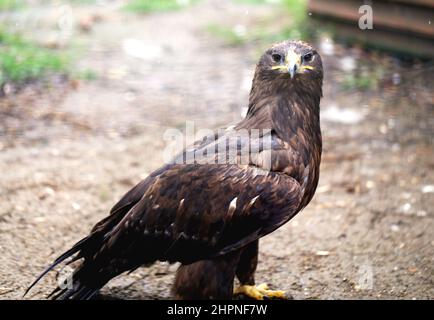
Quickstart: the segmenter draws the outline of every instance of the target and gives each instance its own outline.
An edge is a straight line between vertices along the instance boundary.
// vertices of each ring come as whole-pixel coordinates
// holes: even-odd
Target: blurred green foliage
[[[93,70],[89,69],[85,69],[75,73],[72,76],[73,78],[78,79],[89,81],[92,81],[98,79],[98,74]]]
[[[282,5],[286,8],[293,19],[295,24],[299,24],[306,21],[307,15],[307,1],[305,0],[282,0]]]
[[[67,60],[65,56],[49,49],[40,47],[23,39],[19,36],[14,34],[10,34],[0,29],[0,86],[7,82],[12,82],[19,83],[28,80],[42,77],[51,72],[66,72]]]
[[[344,90],[353,91],[353,90],[362,91],[372,90],[377,88],[381,79],[381,75],[375,72],[371,72],[365,71],[367,72],[361,72],[346,74],[344,78],[340,81],[340,85]]]
[[[288,16],[287,22],[277,30],[274,27],[276,24],[274,19],[268,21],[258,22],[255,27],[244,30],[241,33],[237,26],[211,24],[207,26],[207,31],[211,34],[216,36],[222,39],[230,45],[240,45],[251,42],[263,42],[267,43],[290,39],[302,39],[309,40],[315,36],[315,27],[311,24],[307,10],[307,0],[233,0],[237,3],[246,3],[254,5],[273,4],[280,7],[279,12]]]
[[[251,4],[256,5],[270,3],[280,3],[280,0],[234,0],[235,2],[240,3]]]
[[[284,9],[288,10],[289,15],[290,14],[291,18],[296,20],[300,23],[305,18],[307,6],[307,0],[233,0],[236,2],[241,3],[245,3],[255,5],[266,4],[270,4],[281,5]]]
[[[247,37],[240,33],[236,31],[236,28],[215,24],[209,24],[206,28],[207,30],[210,34],[220,38],[227,42],[228,44],[233,45],[239,45],[243,44],[248,41]]]
[[[0,10],[9,10],[16,9],[22,6],[23,4],[23,0],[0,0]]]
[[[150,12],[154,12],[167,11],[176,10],[191,4],[199,0],[130,0],[126,6],[126,9],[132,11],[145,13]]]

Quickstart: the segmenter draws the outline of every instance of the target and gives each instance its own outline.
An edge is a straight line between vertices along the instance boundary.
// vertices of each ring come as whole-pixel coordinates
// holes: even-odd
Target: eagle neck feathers
[[[270,129],[280,139],[287,143],[291,149],[299,154],[305,169],[299,181],[302,185],[304,195],[301,206],[307,205],[313,196],[319,180],[319,171],[322,149],[322,142],[320,126],[320,100],[322,96],[322,79],[316,79],[307,83],[298,78],[293,81],[273,81],[269,83],[265,80],[260,81],[255,77],[250,95],[248,112],[246,118],[239,124],[237,128],[250,129]]]
[[[321,80],[304,83],[299,79],[294,79],[294,81],[269,81],[255,77],[250,95],[248,111],[246,117],[237,127],[247,129],[270,129],[276,133],[279,138],[289,143],[297,136],[303,135],[303,138],[307,140],[306,146],[321,146],[320,115],[320,100],[322,96],[322,82]]]

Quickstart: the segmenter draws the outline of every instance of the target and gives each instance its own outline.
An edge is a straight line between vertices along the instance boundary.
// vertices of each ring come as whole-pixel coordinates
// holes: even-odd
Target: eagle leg
[[[256,240],[248,245],[243,249],[237,266],[236,275],[241,285],[233,290],[233,295],[243,295],[256,300],[263,300],[264,298],[273,299],[287,299],[285,291],[277,290],[269,290],[266,283],[256,286],[255,285],[254,275],[257,267],[258,259],[258,252],[259,240]]]
[[[177,271],[174,284],[172,289],[172,293],[176,299],[187,300],[217,299],[222,300],[228,300],[232,298],[233,287],[236,269],[240,252],[237,251],[211,260],[202,260],[186,265],[181,265]]]
[[[242,285],[234,289],[234,295],[238,295],[241,294],[253,299],[258,300],[264,300],[264,298],[271,299],[287,299],[285,291],[279,290],[269,290],[267,284],[264,283],[257,286],[251,285]]]
[[[258,252],[259,240],[256,240],[243,248],[238,262],[236,271],[236,275],[241,285],[255,285],[255,280],[254,275],[256,271],[258,260]]]

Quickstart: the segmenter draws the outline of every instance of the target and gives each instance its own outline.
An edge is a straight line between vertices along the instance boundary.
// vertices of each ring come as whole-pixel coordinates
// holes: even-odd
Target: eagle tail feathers
[[[72,280],[72,286],[68,287],[62,289],[58,287],[47,297],[51,297],[54,300],[90,300],[99,290],[103,286],[93,286],[91,285],[83,279],[80,279],[79,272],[74,272]]]
[[[87,236],[79,241],[70,249],[66,251],[61,255],[54,260],[35,280],[26,290],[23,296],[24,297],[43,277],[55,267],[61,263],[65,260],[81,250],[92,240],[91,236]],[[77,256],[72,258],[72,260],[66,263],[67,265],[79,259],[81,256],[79,253]]]

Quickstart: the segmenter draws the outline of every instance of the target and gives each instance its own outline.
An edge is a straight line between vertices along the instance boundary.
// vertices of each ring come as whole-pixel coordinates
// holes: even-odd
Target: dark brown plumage
[[[235,154],[228,154],[219,149],[214,136],[205,137],[168,164],[154,172],[128,192],[112,209],[109,216],[96,224],[90,234],[57,259],[46,270],[32,285],[55,266],[73,255],[73,261],[83,259],[73,274],[74,289],[54,290],[55,297],[63,299],[88,299],[111,279],[122,273],[159,260],[183,263],[177,272],[173,290],[174,297],[185,299],[232,298],[234,277],[238,277],[242,286],[238,291],[259,299],[265,296],[280,296],[279,292],[267,291],[264,286],[254,289],[254,273],[256,269],[259,239],[284,224],[308,204],[314,194],[318,182],[321,153],[321,137],[319,117],[319,107],[322,90],[323,70],[320,56],[310,45],[297,41],[287,41],[275,45],[265,52],[257,65],[250,96],[247,116],[233,128],[225,131],[225,135],[217,140],[227,142],[227,146],[236,150]],[[242,151],[250,147],[243,140],[229,139],[232,134],[240,131],[251,134],[251,140],[269,139],[269,144],[261,143],[244,158]],[[253,129],[262,129],[262,136],[253,138]],[[213,163],[222,153],[226,162],[222,164]],[[199,155],[202,160],[191,163],[187,161]]]

